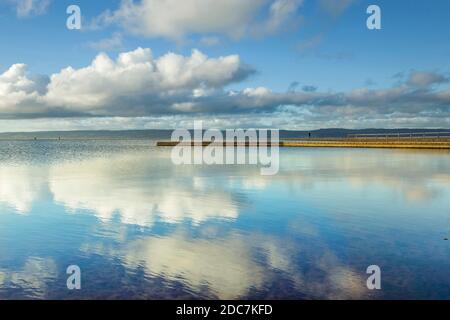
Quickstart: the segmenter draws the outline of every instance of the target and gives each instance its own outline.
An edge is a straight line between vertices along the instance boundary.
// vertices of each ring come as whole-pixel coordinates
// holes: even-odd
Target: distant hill
[[[322,129],[310,131],[280,131],[280,137],[285,138],[303,138],[308,137],[308,134],[311,133],[311,137],[316,138],[339,138],[346,137],[351,134],[376,134],[399,133],[418,133],[429,132],[427,133],[436,132],[450,132],[450,129],[385,129],[370,128],[366,129],[353,129],[333,128],[328,129]]]
[[[113,131],[103,131],[62,131],[40,132],[18,133],[0,133],[0,139],[34,139],[35,137],[38,139],[99,139],[137,139],[160,140],[170,139],[172,130],[135,130]],[[280,138],[306,138],[311,132],[311,137],[316,138],[332,138],[345,137],[350,134],[373,134],[396,133],[410,133],[433,132],[449,132],[450,129],[378,129],[374,128],[364,129],[353,129],[332,128],[328,129],[323,129],[308,131],[300,131],[280,130]]]
[[[151,140],[162,139],[169,139],[173,130],[135,130],[113,131],[101,130],[97,131],[62,131],[40,132],[12,133],[0,133],[0,139],[32,139],[36,137],[38,139],[59,139],[57,138],[66,139],[147,139]]]

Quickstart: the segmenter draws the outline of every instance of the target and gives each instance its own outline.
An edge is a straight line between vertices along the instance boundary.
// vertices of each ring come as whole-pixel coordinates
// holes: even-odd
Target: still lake
[[[0,299],[203,299],[282,299],[450,299],[450,239],[450,211],[450,151],[369,149],[280,149],[280,173],[261,177],[259,168],[252,166],[176,166],[171,163],[170,148],[156,148],[153,141],[132,140],[112,141],[0,141]],[[79,265],[82,275],[82,290],[68,290],[66,268],[70,265]],[[377,264],[381,269],[381,290],[368,290],[366,268]]]

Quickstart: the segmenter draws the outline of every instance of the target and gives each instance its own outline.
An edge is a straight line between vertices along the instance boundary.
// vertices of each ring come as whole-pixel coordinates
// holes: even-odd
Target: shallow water
[[[284,149],[280,151],[281,165],[279,175],[262,177],[258,168],[249,166],[174,166],[170,159],[170,149],[156,148],[151,141],[33,141],[28,142],[0,142],[0,298],[67,299],[78,298],[139,299],[174,298],[276,298],[303,299],[358,298],[367,299],[450,298],[450,241],[443,240],[450,237],[450,152],[432,151],[365,149]],[[377,264],[382,270],[382,289],[371,291],[366,288],[366,267]],[[82,273],[82,290],[69,291],[66,286],[68,265],[79,265]]]

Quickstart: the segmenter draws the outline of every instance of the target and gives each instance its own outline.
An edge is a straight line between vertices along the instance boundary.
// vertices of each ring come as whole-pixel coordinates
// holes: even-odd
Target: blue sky
[[[299,0],[250,0],[246,2],[231,0],[221,7],[224,0],[186,0],[183,9],[176,5],[168,10],[157,0],[100,0],[96,1],[0,0],[0,35],[3,45],[0,51],[0,93],[4,101],[0,106],[0,123],[5,130],[78,129],[96,127],[117,129],[189,126],[192,119],[202,119],[212,126],[226,127],[231,125],[279,127],[289,129],[308,129],[324,127],[448,127],[450,95],[448,83],[450,68],[450,43],[448,39],[450,28],[450,2],[442,0],[431,1]],[[120,53],[132,52],[138,48],[150,49],[151,63],[171,52],[180,57],[190,57],[194,48],[206,57],[202,67],[191,70],[183,69],[190,78],[181,84],[172,81],[162,87],[145,75],[129,80],[137,86],[125,90],[115,81],[97,70],[93,76],[83,72],[101,51],[114,61]],[[379,5],[382,13],[382,30],[369,30],[366,26],[366,8],[371,4]],[[66,8],[72,4],[79,5],[82,15],[82,30],[68,30]],[[119,86],[113,91],[71,83],[74,79],[107,83],[109,87]],[[13,69],[15,84],[4,73],[17,63],[27,66]],[[75,72],[63,80],[61,70],[70,66]],[[239,60],[232,65],[217,58],[237,56]],[[116,66],[115,75],[133,71],[132,65],[123,70]],[[24,88],[17,84],[26,81],[34,82]],[[153,78],[167,79],[156,71]],[[56,74],[59,81],[52,84],[51,76]],[[200,97],[191,92],[203,91]],[[273,16],[274,8],[282,8]],[[198,78],[207,72],[205,80]]]

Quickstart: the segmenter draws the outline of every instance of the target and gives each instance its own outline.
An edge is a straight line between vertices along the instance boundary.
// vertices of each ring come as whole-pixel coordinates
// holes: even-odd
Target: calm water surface
[[[432,151],[349,149],[282,149],[280,173],[272,177],[261,176],[258,168],[245,166],[173,166],[170,157],[170,149],[155,148],[150,141],[53,141],[0,142],[0,299],[67,299],[90,298],[124,299],[191,298],[278,298],[301,299],[360,298],[364,299],[407,298],[450,298],[450,241],[443,240],[450,237],[450,152]],[[74,263],[82,269],[82,291],[69,291],[66,287],[66,267]],[[366,268],[374,263],[382,269],[382,291],[369,291],[366,286]]]

